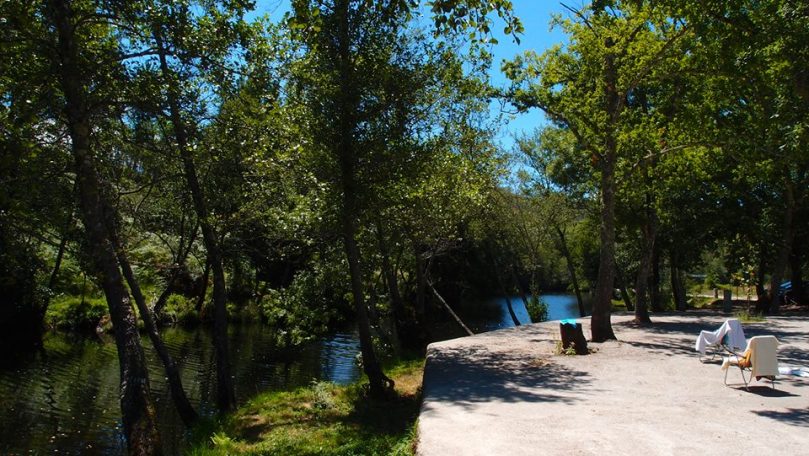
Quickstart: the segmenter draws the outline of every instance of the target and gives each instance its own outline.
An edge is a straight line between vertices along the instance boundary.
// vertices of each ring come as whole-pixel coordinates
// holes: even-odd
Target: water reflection
[[[0,401],[5,407],[0,413],[0,454],[54,453],[57,449],[60,454],[123,454],[126,448],[121,429],[118,389],[119,373],[115,345],[94,339],[56,333],[47,334],[42,351],[25,356],[0,370]],[[319,380],[347,383],[358,380],[360,373],[354,361],[359,345],[355,334],[344,333],[290,350],[278,349],[274,331],[260,326],[234,326],[231,335],[232,359],[238,398],[245,400],[260,391],[290,389]],[[213,414],[215,405],[215,383],[214,354],[210,332],[205,330],[166,329],[163,334],[166,344],[180,366],[184,386],[193,404],[203,414]],[[185,429],[171,402],[159,359],[145,342],[147,360],[152,374],[150,378],[166,454],[179,454],[182,450]]]
[[[125,450],[118,397],[119,367],[114,342],[58,333],[50,333],[45,337],[43,350],[4,362],[0,371],[0,454],[29,454],[54,453],[57,449],[59,454],[123,454]],[[361,377],[355,360],[360,348],[355,333],[342,333],[293,349],[281,349],[276,345],[277,335],[272,329],[263,326],[233,325],[230,343],[237,399],[245,400],[262,391],[294,389],[320,379],[345,384]],[[211,332],[203,328],[192,330],[174,328],[163,330],[164,341],[180,367],[183,383],[190,400],[202,415],[215,413],[215,367]],[[185,429],[172,404],[159,359],[145,339],[144,344],[165,452],[169,454],[181,454],[184,443]],[[465,303],[456,310],[475,333],[513,326],[502,297],[481,303]],[[549,307],[549,319],[578,317],[575,296],[550,294],[541,296]],[[454,323],[449,322],[434,330],[433,335],[443,339],[463,336]],[[519,319],[528,323],[528,316],[520,297],[513,297],[512,304]]]
[[[580,317],[575,295],[558,293],[556,294],[541,294],[541,300],[548,306],[548,320],[557,320]],[[490,330],[505,328],[515,326],[508,312],[507,307],[506,298],[500,297],[488,301],[489,305],[492,305],[500,310],[500,318],[497,320],[491,320],[486,324],[485,329]],[[520,295],[509,297],[514,311],[521,324],[527,324],[531,322],[530,318]]]

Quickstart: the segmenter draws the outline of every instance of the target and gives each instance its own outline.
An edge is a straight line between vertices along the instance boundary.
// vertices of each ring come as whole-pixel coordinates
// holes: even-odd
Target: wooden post
[[[562,348],[567,349],[572,345],[574,348],[577,355],[585,355],[590,353],[587,347],[587,342],[583,334],[582,326],[580,323],[570,320],[562,320],[560,323],[560,330],[562,342]]]

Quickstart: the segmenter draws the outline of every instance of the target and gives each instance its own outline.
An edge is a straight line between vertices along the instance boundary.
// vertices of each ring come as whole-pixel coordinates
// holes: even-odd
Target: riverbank
[[[423,373],[423,360],[412,360],[399,363],[386,371],[395,382],[397,399],[382,403],[372,403],[365,399],[362,384],[358,382],[341,386],[322,381],[290,392],[271,392],[260,394],[232,414],[217,422],[203,422],[195,429],[192,447],[187,454],[200,456],[246,454],[391,455],[413,455],[415,439],[415,424],[421,400],[421,388]]]
[[[587,356],[554,355],[555,343],[559,338],[559,322],[549,322],[498,331],[430,345],[424,381],[424,399],[418,424],[418,455],[431,456],[450,454],[480,455],[491,454],[527,455],[534,454],[717,454],[742,445],[747,452],[766,454],[803,454],[809,446],[809,436],[806,432],[809,421],[809,379],[798,377],[779,377],[774,391],[767,383],[753,381],[749,391],[744,390],[738,370],[729,372],[730,387],[725,386],[719,362],[701,363],[693,346],[700,329],[716,329],[727,316],[712,311],[693,311],[686,314],[653,315],[654,326],[640,327],[631,324],[632,314],[613,315],[613,326],[619,341],[589,344],[595,352]],[[781,342],[778,354],[781,366],[809,366],[809,318],[805,314],[785,317],[768,317],[765,322],[744,324],[747,337],[773,333]],[[589,319],[581,319],[585,332],[589,337]]]

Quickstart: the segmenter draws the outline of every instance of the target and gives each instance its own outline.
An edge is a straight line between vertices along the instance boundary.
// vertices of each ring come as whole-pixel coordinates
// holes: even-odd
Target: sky
[[[511,37],[502,35],[503,23],[497,19],[493,28],[495,38],[500,42],[491,49],[494,58],[490,75],[492,83],[496,86],[504,87],[508,85],[508,81],[500,71],[502,61],[510,59],[528,50],[532,50],[540,54],[545,50],[556,44],[565,42],[567,37],[557,28],[551,30],[549,25],[553,14],[568,14],[557,0],[512,0],[514,12],[521,20],[525,29],[518,45]],[[513,148],[515,136],[531,132],[546,121],[541,111],[535,109],[529,112],[506,117],[509,121],[501,130],[497,139],[504,149],[509,150]],[[272,19],[277,20],[289,9],[289,0],[258,0],[253,15],[258,16],[269,14]],[[498,115],[501,104],[497,102],[491,105],[492,115]],[[570,5],[576,7],[581,5],[581,0],[571,0]]]
[[[566,42],[566,38],[559,28],[550,29],[551,15],[566,12],[558,1],[550,0],[513,0],[514,11],[521,21],[525,29],[518,44],[510,37],[495,35],[499,43],[492,48],[494,58],[490,75],[493,85],[506,87],[510,83],[500,70],[502,60],[509,60],[527,51],[533,51],[540,54],[549,48],[557,44]],[[545,117],[540,110],[535,109],[526,113],[518,114],[512,117],[501,131],[498,140],[505,149],[512,149],[514,142],[514,136],[532,132],[538,127],[545,123]],[[499,109],[500,103],[493,104],[493,109]],[[502,32],[502,26],[494,29]],[[573,4],[578,2],[574,0]]]

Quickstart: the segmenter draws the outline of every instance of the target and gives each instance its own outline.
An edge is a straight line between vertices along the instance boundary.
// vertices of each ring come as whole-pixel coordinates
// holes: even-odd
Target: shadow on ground
[[[425,395],[433,401],[448,402],[466,407],[479,402],[541,402],[560,401],[571,403],[580,400],[571,397],[554,394],[555,391],[571,391],[590,383],[589,374],[554,364],[550,356],[530,357],[523,353],[493,351],[489,348],[477,346],[468,346],[431,352],[425,373]],[[440,381],[428,381],[432,378]],[[540,384],[543,388],[534,388]]]
[[[620,322],[613,325],[620,341],[622,328],[640,328],[649,336],[644,341],[632,340],[624,342],[638,348],[642,348],[651,352],[670,356],[679,355],[696,355],[694,348],[694,343],[701,330],[716,330],[720,325],[724,318],[731,317],[721,314],[697,316],[689,315],[687,320],[664,321],[656,321],[652,316],[653,324],[640,327],[631,321]],[[805,342],[807,334],[799,328],[789,323],[806,323],[809,318],[800,316],[790,316],[788,317],[769,317],[777,319],[778,326],[768,322],[743,323],[746,338],[762,335],[773,335],[780,341],[780,347],[778,353],[779,362],[783,365],[804,366],[809,367],[809,351],[793,345],[795,343]]]
[[[789,408],[784,411],[774,411],[770,410],[764,411],[754,411],[753,413],[763,417],[769,418],[786,423],[787,424],[800,427],[809,427],[809,409],[801,409]]]

